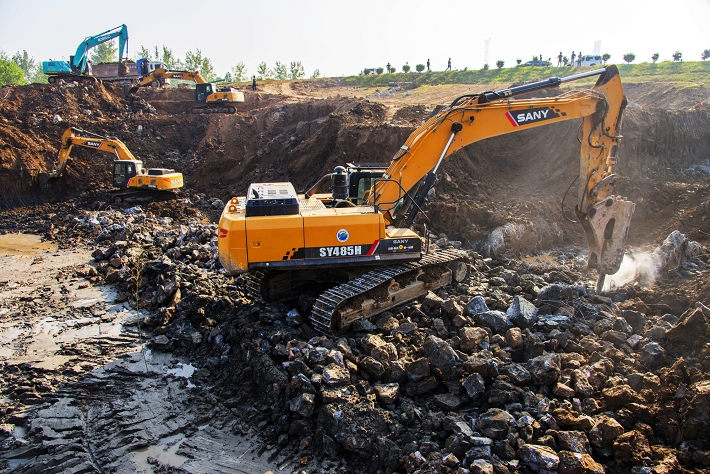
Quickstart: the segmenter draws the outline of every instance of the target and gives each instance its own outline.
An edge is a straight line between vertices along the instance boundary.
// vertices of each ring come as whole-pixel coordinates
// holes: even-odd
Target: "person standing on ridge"
[[[573,66],[575,65],[575,61],[576,55],[574,51],[571,54],[571,60],[570,65]]]
[[[581,67],[582,63],[582,56],[581,51],[580,51],[577,58],[577,66],[580,67]]]
[[[252,84],[252,90],[255,91],[256,91],[257,87],[257,82],[255,74],[253,77]]]
[[[563,55],[561,51],[558,56],[558,66],[562,66]]]
[[[427,72],[430,72],[430,59],[427,59],[426,68],[427,66]]]
[[[388,74],[389,73],[391,72],[391,66],[389,62],[388,62],[386,66]]]
[[[446,70],[450,70],[449,71],[451,70],[451,58],[449,58],[448,61],[448,65]]]

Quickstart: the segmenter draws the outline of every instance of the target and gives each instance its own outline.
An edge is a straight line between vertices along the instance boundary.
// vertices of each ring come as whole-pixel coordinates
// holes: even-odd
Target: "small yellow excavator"
[[[199,71],[172,71],[164,68],[157,68],[151,72],[141,77],[138,83],[129,90],[128,94],[135,94],[142,87],[158,87],[166,85],[171,80],[177,80],[192,81],[196,83],[195,90],[195,101],[206,105],[192,107],[191,113],[196,114],[200,114],[223,113],[232,114],[236,113],[235,103],[244,102],[244,94],[231,87],[218,87],[214,84],[207,82],[200,73]]]
[[[114,154],[116,158],[113,163],[112,184],[118,189],[111,192],[111,202],[121,203],[171,200],[176,198],[176,191],[184,185],[182,173],[176,172],[172,169],[158,168],[145,168],[143,162],[136,159],[123,142],[115,138],[106,137],[76,128],[70,127],[64,132],[54,171],[40,176],[40,185],[44,186],[53,179],[58,179],[66,167],[72,147],[76,145]]]
[[[256,296],[269,300],[287,299],[318,282],[334,285],[316,300],[310,318],[313,327],[325,335],[345,331],[356,320],[373,316],[465,276],[465,256],[454,250],[426,251],[420,236],[410,229],[436,181],[436,172],[443,160],[457,150],[483,139],[573,119],[582,119],[579,131],[581,139],[579,190],[576,213],[588,241],[590,267],[598,269],[597,291],[601,291],[605,275],[615,273],[620,265],[635,204],[613,193],[623,111],[627,104],[617,67],[609,67],[563,78],[556,78],[499,91],[488,91],[459,97],[414,131],[392,159],[386,170],[352,166],[336,168],[303,194],[297,194],[292,183],[251,183],[246,195],[230,198],[220,218],[218,246],[221,264],[228,274],[245,274],[246,288]],[[557,87],[563,83],[592,76],[600,76],[592,89],[568,91],[554,97],[522,98],[517,97],[533,91]],[[325,182],[332,183],[332,192],[319,192]]]

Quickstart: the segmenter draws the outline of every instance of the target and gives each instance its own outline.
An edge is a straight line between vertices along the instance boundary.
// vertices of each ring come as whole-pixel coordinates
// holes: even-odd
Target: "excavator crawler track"
[[[316,301],[309,319],[316,330],[324,335],[334,335],[348,329],[353,322],[373,316],[394,307],[424,295],[429,291],[450,284],[452,280],[452,272],[446,264],[468,260],[467,253],[459,250],[445,250],[428,254],[419,261],[374,269],[345,283],[325,291]]]
[[[206,107],[194,107],[190,110],[192,114],[214,114],[218,113],[225,114],[236,114],[236,107],[232,106],[208,106]]]

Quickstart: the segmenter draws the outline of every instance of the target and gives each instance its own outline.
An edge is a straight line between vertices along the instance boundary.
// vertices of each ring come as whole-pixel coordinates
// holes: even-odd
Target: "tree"
[[[702,52],[701,59],[704,61],[709,58],[710,58],[710,49],[706,49]]]
[[[520,65],[522,61],[522,60],[523,59],[520,58],[516,59],[517,66],[518,65]]]
[[[505,63],[504,60],[498,60],[496,63],[496,65],[498,69],[502,69],[503,68]]]
[[[607,53],[606,53],[602,55],[602,59],[604,62],[605,65],[609,59],[610,59],[611,55]]]
[[[300,61],[295,62],[293,60],[290,64],[289,74],[289,78],[293,80],[298,79],[305,77],[305,72],[303,67]]]
[[[273,77],[272,76],[272,72],[268,67],[266,63],[262,61],[257,68],[257,75],[258,73],[261,79],[262,80]]]
[[[396,69],[395,67],[390,67],[390,71],[388,72],[392,73],[395,73]]]
[[[672,56],[674,62],[682,62],[682,52],[678,51],[675,51]]]
[[[634,61],[635,59],[635,54],[633,53],[628,53],[623,55],[623,60],[628,63],[630,63]]]
[[[275,79],[280,80],[286,80],[288,77],[288,72],[285,64],[282,63],[278,61],[276,61],[274,68],[274,73]]]
[[[376,69],[376,73],[379,75],[380,75],[384,72],[384,68],[383,67],[379,67]]]
[[[659,58],[659,53],[654,53],[651,58],[653,63],[655,64]]]
[[[95,46],[91,51],[90,60],[95,64],[104,63],[117,62],[117,47],[113,41],[108,41]]]
[[[246,73],[247,69],[241,60],[237,65],[231,67],[231,76],[235,82],[241,82],[249,79]]]
[[[12,61],[16,64],[23,70],[26,81],[30,82],[35,73],[35,70],[37,66],[33,57],[30,58],[26,50],[24,50],[21,54],[18,50],[12,57]]]
[[[156,58],[156,60],[159,60],[164,63],[167,69],[172,70],[181,70],[185,69],[185,64],[179,59],[174,56],[172,50],[163,45],[162,48],[162,56]]]
[[[411,68],[410,67],[407,62],[402,68],[403,70],[403,72],[407,73],[409,72]]]
[[[195,52],[187,51],[185,58],[185,69],[192,71],[196,70],[200,71],[201,75],[210,83],[215,77],[213,65],[210,59],[202,56],[202,51],[198,48]]]
[[[138,60],[142,58],[146,58],[150,61],[153,57],[149,49],[145,48],[142,44],[139,50],[139,51],[134,54],[134,60]]]
[[[229,71],[225,73],[224,78],[224,82],[233,82],[232,79],[231,73]]]
[[[4,51],[0,50],[0,87],[10,84],[15,84],[22,85],[26,84],[25,74],[22,68],[15,63],[15,62],[8,58]]]
[[[315,69],[311,77],[313,79],[319,78],[320,76],[320,71],[317,69]]]
[[[424,64],[417,64],[415,67],[416,71],[419,73],[423,72],[426,67]]]

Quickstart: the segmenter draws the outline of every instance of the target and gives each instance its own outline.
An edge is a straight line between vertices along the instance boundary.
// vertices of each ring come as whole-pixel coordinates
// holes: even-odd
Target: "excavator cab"
[[[195,89],[195,101],[199,103],[207,103],[210,95],[214,92],[213,88],[213,84],[209,83],[203,84],[196,84]]]
[[[372,188],[377,180],[382,178],[386,170],[386,163],[347,163],[349,194],[350,201],[356,204],[362,204],[364,194]]]
[[[115,160],[113,170],[113,185],[118,188],[127,188],[129,180],[135,176],[145,174],[144,166],[142,161],[121,160]]]

